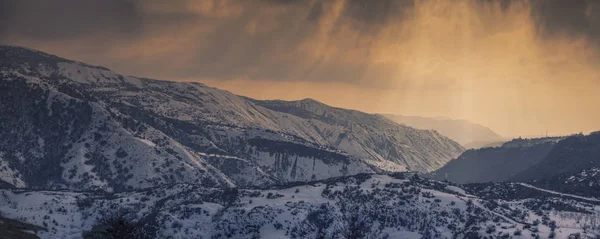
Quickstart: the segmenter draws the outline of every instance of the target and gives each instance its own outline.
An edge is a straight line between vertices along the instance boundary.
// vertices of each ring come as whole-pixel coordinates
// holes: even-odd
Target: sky
[[[465,119],[482,124],[505,136],[534,135],[559,135],[600,130],[600,2],[592,0],[363,0],[101,0],[0,0],[0,43],[29,47],[71,59],[107,67],[122,74],[177,81],[198,81],[239,94],[260,99],[277,99],[292,100],[312,98],[334,106],[355,109],[371,113],[389,113],[406,115]]]

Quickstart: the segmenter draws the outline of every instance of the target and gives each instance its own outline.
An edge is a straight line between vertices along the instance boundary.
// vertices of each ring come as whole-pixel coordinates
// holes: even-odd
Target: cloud
[[[22,1],[2,0],[0,4],[5,24],[0,26],[0,41],[4,43],[23,44],[60,54],[111,66],[116,65],[118,70],[138,74],[175,78],[189,77],[230,79],[245,78],[257,80],[354,80],[365,71],[365,62],[369,55],[369,47],[378,31],[406,5],[391,0],[366,2],[362,1],[319,1],[275,0],[255,1],[225,0],[193,1],[189,0],[159,1],[110,0],[106,1],[72,0],[45,1],[27,0]],[[165,65],[176,72],[169,73],[148,72],[148,67]],[[108,53],[113,54],[109,57],[93,56]],[[181,58],[174,61],[166,58]]]
[[[22,45],[78,60],[106,66],[121,73],[163,79],[209,81],[215,85],[238,90],[252,96],[260,93],[257,87],[250,92],[235,85],[271,86],[269,97],[284,98],[291,96],[308,95],[346,107],[421,115],[443,115],[472,119],[509,133],[557,128],[565,132],[577,130],[587,131],[599,126],[588,119],[600,119],[600,111],[580,102],[599,102],[600,98],[594,91],[599,89],[598,52],[600,41],[600,4],[592,0],[573,1],[553,0],[370,0],[174,0],[170,1],[150,0],[58,0],[54,1],[30,0],[0,0],[0,43]],[[346,95],[366,91],[367,101],[353,100]],[[300,94],[275,93],[289,91],[291,85],[302,85]],[[377,97],[388,99],[390,103],[376,106]],[[562,125],[565,120],[573,121],[578,127]],[[320,90],[328,87],[341,90],[332,92]]]
[[[595,38],[600,31],[594,26],[600,22],[598,8],[600,7],[596,1],[587,0],[581,1],[569,1],[551,0],[549,1],[538,1],[534,3],[537,15],[539,18],[537,22],[542,32],[549,34],[579,34]]]
[[[348,0],[319,1],[315,0],[206,0],[202,1],[184,0],[163,1],[153,0],[108,0],[104,1],[72,0],[43,1],[39,0],[1,0],[3,23],[0,27],[0,42],[17,44],[21,43],[86,60],[108,65],[128,73],[171,78],[219,78],[226,80],[245,78],[251,80],[295,80],[367,82],[371,85],[387,86],[398,78],[406,78],[408,74],[416,74],[420,77],[428,73],[426,69],[415,73],[414,67],[429,67],[421,61],[418,66],[411,65],[419,59],[409,59],[406,54],[427,54],[409,49],[397,52],[401,48],[412,48],[420,46],[404,44],[414,40],[444,44],[440,37],[448,38],[447,42],[482,40],[503,31],[515,31],[520,23],[529,27],[524,34],[544,34],[549,38],[560,36],[584,37],[591,42],[595,41],[598,34],[593,26],[598,19],[597,9],[591,1],[568,2],[559,0],[503,1],[376,0],[372,1]],[[392,56],[383,51],[394,50],[400,56]],[[433,62],[436,56],[421,55]],[[104,57],[94,55],[111,53]],[[466,31],[477,34],[468,36]]]
[[[0,29],[0,36],[12,35],[29,38],[37,38],[51,41],[71,38],[112,35],[129,36],[137,33],[143,23],[133,1],[117,0],[91,1],[67,0],[46,1],[26,0],[1,0],[0,5],[0,12],[3,17],[4,23]]]

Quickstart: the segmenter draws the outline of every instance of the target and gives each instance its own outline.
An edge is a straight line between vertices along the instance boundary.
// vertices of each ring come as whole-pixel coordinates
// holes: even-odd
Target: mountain
[[[546,158],[537,164],[532,166],[524,172],[514,177],[515,180],[525,181],[543,179],[566,173],[578,173],[586,169],[589,169],[595,167],[600,167],[600,132],[595,132],[588,135],[578,134],[580,135],[574,135],[558,142],[551,150]]]
[[[518,174],[539,163],[547,156],[557,142],[565,137],[550,137],[548,138],[526,139],[514,139],[503,144],[499,147],[489,147],[485,148],[468,150],[456,159],[449,162],[443,167],[432,173],[432,177],[439,180],[449,180],[458,183],[477,183],[506,181],[511,179]]]
[[[382,114],[386,117],[398,123],[419,129],[433,129],[457,142],[468,149],[500,144],[500,142],[504,142],[505,139],[490,129],[481,125],[465,120],[457,120],[445,118],[433,118],[413,116],[407,116],[388,114]]]
[[[598,229],[598,201],[590,200],[538,189],[527,185],[509,183],[468,185],[464,187],[449,183],[426,179],[409,173],[398,173],[390,175],[371,175],[365,174],[335,178],[307,183],[299,183],[267,189],[240,188],[236,189],[209,188],[196,185],[180,184],[114,194],[102,192],[87,192],[0,190],[0,209],[5,217],[12,218],[47,229],[38,231],[40,238],[80,238],[102,230],[102,220],[116,213],[125,213],[137,228],[142,228],[153,238],[501,238],[594,238]]]
[[[345,152],[364,157],[373,157],[380,161],[391,160],[406,166],[409,170],[427,172],[440,167],[446,163],[448,156],[453,155],[462,150],[449,139],[434,131],[428,130],[426,134],[421,130],[399,125],[380,115],[369,114],[358,111],[332,107],[312,99],[306,99],[298,101],[284,101],[278,100],[262,101],[249,99],[254,103],[268,109],[293,115],[309,121],[323,122],[327,124],[345,128],[343,131],[330,131],[326,128],[319,128],[318,131],[327,136],[328,144]]]
[[[594,132],[587,135],[580,134],[563,137],[551,137],[531,139],[515,139],[504,144],[500,147],[469,150],[465,152],[455,160],[451,160],[448,164],[428,175],[437,180],[448,180],[459,183],[476,183],[509,181],[527,183],[540,188],[587,197],[600,197],[600,136],[600,132]]]
[[[426,172],[435,170],[464,151],[459,144],[431,130],[418,130],[395,123],[382,117],[328,106],[309,100],[295,102],[257,101],[198,83],[173,82],[119,75],[105,68],[69,60],[37,51],[13,46],[1,46],[0,54],[0,129],[3,133],[0,137],[0,183],[19,188],[41,189],[96,190],[120,192],[183,183],[196,184],[208,187],[263,186],[295,181],[306,181],[353,174],[412,170]]]
[[[597,169],[600,168],[600,132],[594,132],[587,135],[580,134],[571,136],[558,142],[544,159],[511,179],[515,181],[530,182],[535,185],[544,188],[564,192],[588,196],[599,196],[597,183],[600,177],[597,173]]]

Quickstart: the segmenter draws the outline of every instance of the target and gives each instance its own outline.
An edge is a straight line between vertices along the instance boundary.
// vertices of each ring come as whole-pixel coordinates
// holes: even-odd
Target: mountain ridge
[[[511,140],[499,147],[485,148],[474,150],[468,150],[456,159],[451,161],[443,167],[430,174],[432,178],[440,180],[448,180],[459,183],[517,182],[526,183],[540,188],[587,197],[600,197],[598,193],[600,174],[600,132],[593,132],[587,135],[577,134],[568,136],[525,139],[521,138]]]
[[[541,139],[514,139],[505,143],[498,147],[489,147],[477,149],[471,149],[464,152],[456,159],[451,161],[431,174],[434,179],[443,180],[449,180],[458,183],[480,183],[510,181],[514,176],[519,174],[542,161],[549,153],[555,144],[562,138],[543,138]]]
[[[426,130],[417,130],[361,112],[331,107],[315,101],[306,100],[292,108],[317,110],[327,116],[316,119],[307,119],[294,114],[269,109],[270,103],[256,101],[198,83],[175,82],[119,75],[106,68],[93,66],[18,47],[0,47],[1,89],[8,93],[0,101],[0,107],[13,111],[3,128],[13,130],[15,136],[1,143],[7,147],[16,142],[37,142],[37,138],[49,137],[59,130],[69,133],[72,127],[79,127],[79,133],[56,141],[64,151],[53,151],[41,143],[26,145],[38,152],[38,156],[22,157],[27,147],[0,149],[0,170],[0,179],[12,183],[43,188],[61,188],[98,187],[103,190],[124,190],[191,181],[212,186],[268,185],[283,182],[312,180],[361,173],[404,171],[408,168],[417,171],[432,171],[460,154],[464,149],[454,141]],[[46,175],[38,184],[22,174],[32,167],[38,167],[49,152],[56,152],[52,171],[53,179]],[[20,106],[24,103],[37,110],[40,119],[56,122],[57,126],[50,129],[44,127],[38,119],[30,119],[32,114]],[[14,130],[12,125],[30,121],[29,129]],[[20,139],[20,132],[30,132],[30,140]],[[30,101],[18,102],[24,96],[30,97]],[[374,126],[370,119],[377,119],[378,125]],[[152,159],[145,163],[139,158]],[[130,149],[119,148],[126,144]],[[74,110],[81,113],[67,113]]]

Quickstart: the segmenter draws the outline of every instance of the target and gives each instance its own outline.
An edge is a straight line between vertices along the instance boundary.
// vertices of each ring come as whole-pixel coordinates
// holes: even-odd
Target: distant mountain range
[[[468,149],[492,146],[498,145],[507,140],[487,127],[465,120],[458,120],[446,118],[433,118],[414,116],[407,116],[388,114],[383,114],[384,116],[393,120],[401,124],[420,129],[433,129],[457,142]]]
[[[432,130],[420,130],[398,124],[382,116],[331,107],[313,100],[288,102],[280,101],[261,101],[243,97],[198,83],[171,82],[120,75],[105,68],[68,60],[38,51],[4,45],[0,50],[0,130],[0,181],[18,188],[57,189],[96,189],[108,191],[120,191],[145,188],[176,183],[190,183],[213,187],[262,186],[294,181],[306,181],[360,173],[411,171],[429,172],[437,169],[463,152],[464,148],[450,139]]]

